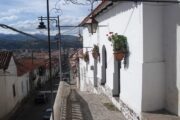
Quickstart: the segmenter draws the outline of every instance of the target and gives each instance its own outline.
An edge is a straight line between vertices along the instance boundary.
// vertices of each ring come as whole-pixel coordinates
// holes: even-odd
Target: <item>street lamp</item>
[[[60,27],[60,23],[59,16],[55,17],[49,17],[50,22],[51,21],[55,21],[56,23],[56,27],[58,27],[58,35],[57,33],[56,38],[58,38],[58,42],[57,43],[59,50],[59,64],[60,78],[61,79],[62,68],[61,65],[61,38]],[[38,28],[39,29],[46,29],[46,25],[45,27],[43,20],[47,20],[47,17],[41,17],[43,16],[37,18],[41,21],[40,22]]]
[[[95,33],[96,33],[97,28],[98,26],[98,22],[93,18],[95,17],[91,17],[84,25],[88,28],[88,32],[92,34]]]
[[[40,18],[41,21],[38,26],[38,29],[46,29],[46,26],[45,26],[41,15],[41,20]]]
[[[54,120],[54,116],[53,101],[53,88],[52,73],[51,58],[51,49],[50,34],[50,26],[49,21],[50,23],[49,19],[50,21],[49,10],[49,0],[47,0],[47,23],[48,37],[48,46],[49,60],[49,72],[51,83],[51,100],[52,114],[52,120]],[[38,25],[39,29],[45,29],[46,28],[43,21],[42,22],[42,18],[39,27]]]
[[[49,21],[56,21],[56,27],[58,27],[58,34],[56,35],[58,39],[58,43],[57,41],[58,45],[59,51],[59,68],[60,76],[60,80],[62,80],[62,73],[61,58],[61,38],[60,27],[60,23],[59,16],[55,17],[42,17],[42,16],[38,18],[40,21],[38,28],[39,29],[46,29],[46,25],[45,27],[43,20],[48,20],[49,18]],[[49,50],[50,52],[51,54],[51,49]],[[50,45],[49,43],[49,47],[50,49]],[[47,31],[50,31],[50,27],[49,30]],[[49,58],[51,58],[50,55]],[[49,39],[48,40],[49,42]]]

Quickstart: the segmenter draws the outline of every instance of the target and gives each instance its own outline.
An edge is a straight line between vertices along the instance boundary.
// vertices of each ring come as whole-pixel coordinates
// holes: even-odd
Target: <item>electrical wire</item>
[[[63,34],[68,33],[74,30],[75,28],[70,29],[72,30],[68,30],[61,32]]]
[[[134,7],[129,17],[127,24],[123,33],[124,34],[125,34],[129,25],[133,15],[135,9]]]
[[[79,27],[77,26],[75,27],[72,28],[72,29],[62,32],[62,34],[68,33],[72,31],[73,31]],[[77,30],[77,32],[78,32],[78,31]]]

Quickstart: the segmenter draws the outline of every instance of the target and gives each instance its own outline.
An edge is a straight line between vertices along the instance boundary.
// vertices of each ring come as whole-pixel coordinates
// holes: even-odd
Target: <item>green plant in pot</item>
[[[83,56],[85,62],[89,62],[89,56],[88,52],[85,52]]]
[[[112,32],[108,38],[108,40],[112,42],[113,48],[114,54],[113,52],[115,59],[120,61],[124,58],[126,54],[128,54],[127,39],[124,35],[118,35],[116,32],[114,35]]]
[[[99,46],[95,45],[94,46],[92,52],[92,57],[93,55],[94,59],[97,59],[99,56]]]

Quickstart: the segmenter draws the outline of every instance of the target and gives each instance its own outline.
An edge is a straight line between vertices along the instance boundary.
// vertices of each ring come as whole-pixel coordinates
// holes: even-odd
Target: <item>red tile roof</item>
[[[0,52],[0,69],[6,70],[8,67],[12,56],[12,52],[8,51],[4,51]]]
[[[33,63],[32,64],[32,59],[28,58],[22,58],[24,59],[20,59],[16,61],[17,69],[17,75],[20,76],[28,72],[30,72],[35,69],[36,69],[41,66],[47,67],[46,66],[46,61],[43,59],[33,59]]]

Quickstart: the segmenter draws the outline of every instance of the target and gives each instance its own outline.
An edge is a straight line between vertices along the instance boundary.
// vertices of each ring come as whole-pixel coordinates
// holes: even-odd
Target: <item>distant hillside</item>
[[[37,49],[46,49],[48,48],[48,44],[47,37],[46,35],[36,34],[34,35],[39,38],[41,39],[37,40],[36,40],[32,38],[28,37],[24,35],[16,34],[15,35],[11,34],[0,34],[0,49],[6,49],[10,50],[17,49],[26,49],[30,48]],[[62,47],[67,48],[78,48],[82,47],[82,45],[79,40],[78,42],[78,37],[69,35],[63,35],[61,36],[62,40]],[[54,36],[51,36],[51,42],[52,40],[51,47],[53,49],[57,48],[57,43]],[[32,41],[36,41],[37,42],[32,42]]]

